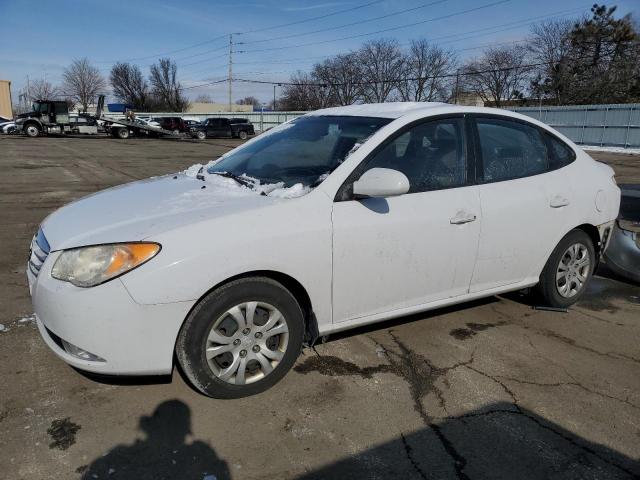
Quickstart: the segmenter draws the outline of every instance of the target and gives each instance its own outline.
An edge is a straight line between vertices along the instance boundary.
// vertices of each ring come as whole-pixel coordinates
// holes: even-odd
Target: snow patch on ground
[[[0,324],[0,332],[6,332],[10,331],[14,327],[21,327],[29,325],[35,325],[36,319],[35,313],[34,314],[26,315],[20,318],[13,321],[7,325],[3,324]]]
[[[582,145],[580,146],[583,150],[590,151],[597,151],[606,152],[627,154],[631,155],[635,155],[640,154],[640,148],[627,148],[607,146],[596,146]]]

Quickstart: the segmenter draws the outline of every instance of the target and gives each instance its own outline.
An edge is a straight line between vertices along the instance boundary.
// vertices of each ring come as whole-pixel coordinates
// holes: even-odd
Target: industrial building
[[[6,118],[13,118],[12,104],[11,89],[11,82],[7,80],[0,80],[0,116]]]

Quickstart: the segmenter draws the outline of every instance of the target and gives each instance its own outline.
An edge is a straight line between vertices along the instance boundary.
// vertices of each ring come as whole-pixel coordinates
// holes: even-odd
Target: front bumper
[[[619,275],[634,281],[640,283],[640,241],[638,241],[639,234],[623,230],[616,224],[614,227],[608,247],[604,254],[605,261],[608,267]]]
[[[119,278],[93,288],[80,288],[53,278],[49,273],[60,252],[52,252],[45,261],[37,277],[31,271],[27,271],[34,310],[40,332],[45,342],[57,356],[74,367],[91,372],[110,375],[139,375],[168,374],[172,371],[174,346],[181,325],[193,302],[181,302],[151,305],[142,305],[135,302]],[[61,339],[104,359],[104,361],[89,361],[72,355],[64,348]]]

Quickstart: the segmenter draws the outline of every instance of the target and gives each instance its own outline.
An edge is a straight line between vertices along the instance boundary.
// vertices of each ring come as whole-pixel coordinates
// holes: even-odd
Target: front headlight
[[[155,243],[123,243],[115,244],[99,245],[72,249],[63,251],[54,264],[51,275],[57,279],[69,282],[78,287],[90,287],[98,285],[123,274],[141,265],[155,256],[160,250],[160,245]]]

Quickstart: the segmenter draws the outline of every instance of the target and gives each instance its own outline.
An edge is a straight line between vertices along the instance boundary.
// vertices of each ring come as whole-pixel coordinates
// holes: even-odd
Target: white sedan
[[[541,304],[565,308],[579,300],[606,246],[621,201],[611,168],[595,161],[560,133],[528,117],[501,110],[428,103],[388,103],[325,109],[307,114],[253,139],[204,167],[196,166],[182,173],[130,183],[95,194],[61,208],[46,219],[32,242],[27,272],[38,326],[46,343],[63,360],[80,369],[111,375],[169,374],[175,357],[197,390],[217,398],[234,398],[254,394],[274,385],[291,368],[304,345],[332,332],[533,286]]]

